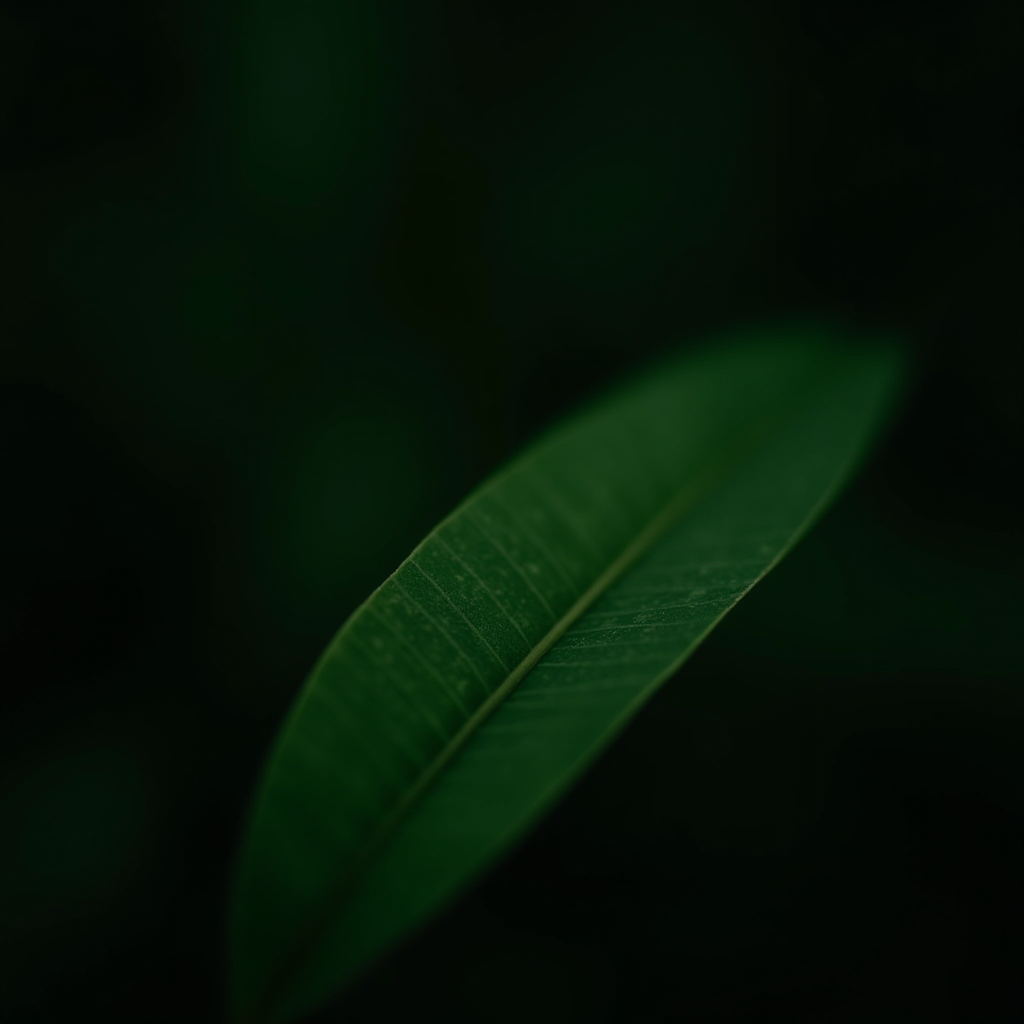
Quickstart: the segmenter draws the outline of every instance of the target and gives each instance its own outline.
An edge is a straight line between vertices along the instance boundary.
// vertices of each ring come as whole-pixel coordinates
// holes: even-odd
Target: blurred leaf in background
[[[340,1010],[351,1019],[514,1020],[544,996],[553,1020],[1014,1019],[1021,1014],[1021,657],[1014,636],[1021,609],[1022,94],[1020,4],[916,4],[288,3],[185,4],[37,0],[0,7],[2,458],[5,518],[0,613],[4,661],[2,768],[4,1019],[40,1021],[213,1020],[223,1004],[222,920],[229,867],[253,777],[281,713],[334,628],[472,484],[579,398],[662,350],[712,329],[798,311],[899,331],[916,343],[917,376],[908,405],[874,467],[775,577],[772,596],[753,595],[690,663],[687,688],[668,687],[535,838],[423,939],[389,962]],[[646,781],[654,769],[680,781],[669,806]],[[491,982],[511,970],[522,984],[498,1000]],[[82,855],[47,858],[39,851],[60,844]]]

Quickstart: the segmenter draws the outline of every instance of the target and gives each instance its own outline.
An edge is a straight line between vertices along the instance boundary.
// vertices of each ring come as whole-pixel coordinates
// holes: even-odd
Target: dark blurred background
[[[216,1021],[222,1013],[225,892],[246,803],[274,728],[333,630],[472,485],[572,404],[657,353],[720,329],[812,314],[858,330],[903,334],[917,360],[904,404],[869,466],[811,536],[739,607],[540,829],[436,924],[379,967],[322,1021],[998,1022],[1022,1019],[1022,507],[1022,5],[1018,3],[342,3],[22,2],[0,7],[2,275],[3,703],[0,767],[2,1020],[22,1023]]]

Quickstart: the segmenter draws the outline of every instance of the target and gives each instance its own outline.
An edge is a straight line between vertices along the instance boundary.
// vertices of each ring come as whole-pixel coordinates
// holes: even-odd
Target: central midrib
[[[272,1010],[287,981],[308,949],[368,868],[378,851],[389,841],[419,801],[486,720],[565,633],[612,584],[644,555],[683,515],[711,493],[715,485],[731,473],[762,437],[771,430],[780,430],[803,411],[803,403],[787,403],[784,396],[778,400],[784,411],[765,414],[740,437],[731,445],[727,455],[706,468],[682,487],[608,566],[478,708],[389,813],[363,847],[318,914],[295,943],[289,956],[265,991],[264,1011]],[[419,545],[410,558],[435,537],[446,522],[454,518],[506,474],[501,474],[459,507]],[[358,611],[339,633],[329,651],[361,617]],[[801,375],[790,393],[808,394],[807,380]],[[829,360],[826,367],[818,367],[813,378],[824,377],[834,361]],[[519,459],[507,472],[515,472]],[[252,1020],[263,1019],[257,1013]]]

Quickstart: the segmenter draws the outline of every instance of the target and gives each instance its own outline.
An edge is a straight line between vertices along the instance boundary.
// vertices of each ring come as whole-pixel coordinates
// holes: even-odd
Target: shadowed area
[[[11,0],[0,7],[0,347],[0,469],[4,485],[0,626],[5,681],[0,719],[0,1017],[18,1024],[212,1021],[224,1016],[227,890],[249,796],[280,719],[333,632],[471,488],[565,411],[661,354],[727,328],[806,314],[907,337],[916,363],[904,406],[867,472],[763,586],[751,594],[632,725],[535,834],[437,924],[386,961],[324,1021],[1002,1021],[1020,1018],[1022,809],[1021,578],[1022,97],[1020,4],[459,2],[198,4]]]

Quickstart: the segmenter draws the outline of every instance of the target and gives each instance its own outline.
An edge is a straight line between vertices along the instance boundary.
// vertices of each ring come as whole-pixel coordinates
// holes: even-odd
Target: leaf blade
[[[723,615],[779,559],[834,492],[888,401],[898,371],[892,353],[836,352],[825,345],[780,343],[720,349],[679,364],[563,427],[510,466],[443,522],[344,627],[312,674],[270,763],[239,875],[235,922],[235,1009],[252,1013],[258,981],[277,970],[270,1020],[300,1013],[456,891],[548,806]],[[351,735],[353,721],[376,732],[368,744]],[[681,571],[696,552],[698,576]],[[752,502],[756,508],[750,524],[739,514]]]

